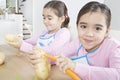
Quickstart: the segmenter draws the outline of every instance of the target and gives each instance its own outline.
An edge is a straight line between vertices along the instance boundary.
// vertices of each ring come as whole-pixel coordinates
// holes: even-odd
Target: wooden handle
[[[68,68],[68,69],[65,70],[66,74],[67,74],[74,80],[81,80],[72,70]],[[57,58],[48,54],[44,54],[47,58],[51,58],[50,59],[55,61]]]

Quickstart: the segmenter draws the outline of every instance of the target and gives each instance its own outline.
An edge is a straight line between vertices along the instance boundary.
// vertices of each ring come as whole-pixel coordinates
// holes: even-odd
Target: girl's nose
[[[48,20],[44,19],[44,23],[47,23],[47,21]]]
[[[46,19],[44,19],[44,24],[47,24],[48,22],[48,20]]]
[[[92,37],[94,34],[92,30],[87,30],[86,33],[87,36]]]

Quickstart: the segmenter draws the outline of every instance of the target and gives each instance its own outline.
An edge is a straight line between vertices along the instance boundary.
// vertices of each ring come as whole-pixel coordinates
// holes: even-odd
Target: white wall
[[[5,9],[6,7],[6,0],[0,0],[0,7],[1,9]]]
[[[105,4],[108,5],[108,6],[111,10],[112,15],[111,26],[112,29],[120,30],[120,8],[119,10],[120,4],[120,0],[105,0]]]
[[[43,21],[42,18],[43,20],[42,13],[44,4],[48,1],[50,0],[33,0],[33,35],[36,34],[45,28],[43,22]]]
[[[26,21],[27,23],[32,25],[33,24],[33,2],[34,0],[26,0],[25,2],[22,2],[22,3],[20,2],[21,4],[23,4],[24,6],[21,6],[21,10],[25,18],[28,21]],[[36,0],[35,1],[36,1]]]

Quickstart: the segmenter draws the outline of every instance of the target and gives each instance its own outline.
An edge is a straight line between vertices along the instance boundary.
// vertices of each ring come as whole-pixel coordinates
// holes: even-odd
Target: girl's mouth
[[[92,40],[86,39],[83,40],[88,44],[92,42]]]

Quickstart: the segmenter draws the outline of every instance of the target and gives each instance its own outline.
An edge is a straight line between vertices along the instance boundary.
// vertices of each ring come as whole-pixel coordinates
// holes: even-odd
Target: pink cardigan
[[[108,37],[109,38],[106,38],[99,48],[93,53],[92,54],[88,54],[88,57],[87,55],[90,65],[79,63],[76,64],[74,71],[80,76],[82,80],[120,80],[120,42]],[[82,47],[78,54],[79,55],[75,54],[77,53],[77,50],[81,44],[77,38],[76,40],[75,40],[69,44],[65,48],[63,52],[65,53],[63,54],[70,57],[72,56],[80,56],[84,55],[84,53],[85,49]]]
[[[49,46],[39,47],[42,49],[46,51],[46,53],[54,56],[58,53],[59,53],[61,49],[64,45],[70,41],[70,33],[69,29],[66,28],[62,28],[56,33],[55,38],[50,44]],[[44,34],[48,31],[45,30],[41,32],[41,33],[36,35],[31,38],[24,41],[23,42],[20,48],[21,51],[28,52],[30,50],[32,50],[32,47],[35,46],[40,35]],[[47,35],[49,35],[50,37],[50,34]],[[52,34],[53,35],[52,33],[51,36]]]

